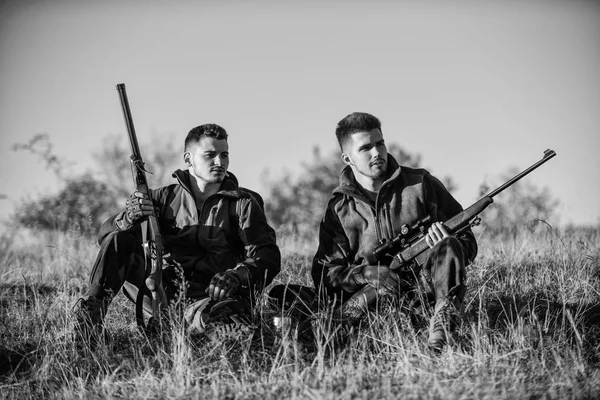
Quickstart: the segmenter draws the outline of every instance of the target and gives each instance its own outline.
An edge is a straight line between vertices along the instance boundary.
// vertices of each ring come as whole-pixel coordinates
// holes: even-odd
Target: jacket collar
[[[346,166],[342,171],[340,175],[339,185],[333,190],[333,194],[339,193],[349,195],[355,197],[365,198],[365,196],[361,190],[359,185],[350,166]],[[395,159],[394,157],[388,154],[388,176],[382,185],[380,191],[389,183],[395,180],[400,176],[402,168]]]
[[[217,194],[236,198],[240,197],[238,179],[232,172],[228,172],[225,178],[221,184],[221,186]],[[190,173],[188,170],[184,170],[178,169],[172,175],[185,190],[191,193],[191,184]]]

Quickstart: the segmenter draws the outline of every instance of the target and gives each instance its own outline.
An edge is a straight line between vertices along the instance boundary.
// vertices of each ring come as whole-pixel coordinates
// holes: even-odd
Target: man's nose
[[[218,166],[221,166],[222,164],[222,160],[220,155],[216,155],[214,159],[214,164]]]

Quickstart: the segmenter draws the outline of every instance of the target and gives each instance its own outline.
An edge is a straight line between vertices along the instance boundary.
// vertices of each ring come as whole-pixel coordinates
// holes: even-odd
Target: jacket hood
[[[356,197],[364,197],[361,190],[359,189],[359,185],[350,166],[346,166],[342,171],[340,175],[339,184],[333,191],[333,194],[344,194]],[[389,182],[398,178],[401,172],[402,168],[395,159],[394,157],[388,154],[388,168],[387,173],[388,175],[382,187]]]
[[[237,177],[232,173],[228,171],[226,176],[222,183],[218,194],[237,198],[241,197],[241,193],[239,191],[239,185]],[[172,175],[179,183],[185,190],[191,193],[191,185],[190,172],[187,170],[177,169]]]

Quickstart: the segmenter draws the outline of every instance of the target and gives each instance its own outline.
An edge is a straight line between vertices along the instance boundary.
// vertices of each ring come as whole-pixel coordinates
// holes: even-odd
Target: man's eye
[[[229,156],[229,154],[227,153],[223,153],[221,156],[221,158],[228,158]]]

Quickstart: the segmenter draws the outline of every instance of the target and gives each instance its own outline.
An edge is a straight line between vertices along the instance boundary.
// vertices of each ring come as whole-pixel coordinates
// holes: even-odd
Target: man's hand
[[[400,280],[397,274],[388,267],[376,265],[367,265],[362,268],[362,272],[356,276],[355,274],[355,280],[360,284],[367,283],[378,289],[382,287],[394,291],[398,291],[400,288]]]
[[[425,240],[428,246],[432,248],[439,242],[443,239],[450,236],[443,224],[439,222],[434,222],[431,226],[428,231],[427,235],[425,236]]]
[[[154,210],[154,207],[152,202],[149,198],[147,194],[136,191],[127,199],[125,216],[126,222],[130,225],[134,225],[141,219],[146,216],[151,215]]]
[[[240,278],[241,278],[237,270],[230,269],[222,273],[215,274],[211,281],[209,286],[206,290],[206,292],[210,298],[216,301],[224,300],[237,292],[241,285]]]

